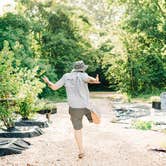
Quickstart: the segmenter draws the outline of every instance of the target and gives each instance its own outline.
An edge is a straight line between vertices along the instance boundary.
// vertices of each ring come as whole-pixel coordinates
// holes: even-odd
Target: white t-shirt
[[[75,108],[88,108],[90,104],[89,101],[89,93],[88,84],[87,82],[90,77],[87,73],[83,72],[70,72],[72,73],[67,73],[63,75],[63,76],[60,80],[55,83],[56,86],[60,88],[60,87],[65,86],[67,94],[68,103],[70,107]]]

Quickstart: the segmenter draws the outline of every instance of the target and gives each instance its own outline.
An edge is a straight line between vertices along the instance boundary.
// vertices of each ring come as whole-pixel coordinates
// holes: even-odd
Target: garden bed
[[[49,126],[47,122],[48,121],[40,121],[33,119],[31,120],[22,120],[15,122],[15,125],[18,126],[37,126],[41,128],[45,128]]]
[[[30,126],[26,127],[16,127],[18,126],[15,127],[10,130],[4,130],[4,129],[0,131],[0,137],[7,138],[28,138],[42,135],[43,133],[43,131],[38,127],[28,127]]]
[[[28,149],[30,145],[30,143],[22,139],[10,138],[11,139],[7,138],[0,138],[0,156],[2,156],[14,154],[21,154],[23,150]]]

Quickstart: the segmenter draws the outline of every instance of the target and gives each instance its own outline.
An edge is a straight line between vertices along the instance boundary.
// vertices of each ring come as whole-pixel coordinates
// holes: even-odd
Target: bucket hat
[[[88,65],[85,65],[83,61],[81,60],[82,61],[78,61],[74,62],[73,69],[72,71],[75,72],[80,71],[84,72],[88,67]]]

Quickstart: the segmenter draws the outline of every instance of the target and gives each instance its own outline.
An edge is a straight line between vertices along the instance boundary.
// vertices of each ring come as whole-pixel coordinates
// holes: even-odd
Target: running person
[[[89,101],[89,94],[88,83],[93,84],[100,84],[99,78],[98,75],[94,78],[88,75],[85,71],[88,67],[89,66],[85,65],[83,61],[78,61],[74,63],[74,67],[72,71],[69,73],[64,74],[61,79],[54,84],[55,83],[50,82],[48,78],[44,77],[43,79],[48,85],[52,90],[57,90],[63,86],[65,86],[66,91],[67,95],[67,98],[69,106],[69,111],[70,117],[74,130],[74,134],[75,138],[79,151],[78,158],[83,158],[85,154],[84,153],[83,145],[82,140],[82,127],[83,127],[82,123],[82,119],[84,115],[86,116],[89,121],[90,122],[94,121],[92,119],[93,117],[89,109],[88,109],[90,104]]]

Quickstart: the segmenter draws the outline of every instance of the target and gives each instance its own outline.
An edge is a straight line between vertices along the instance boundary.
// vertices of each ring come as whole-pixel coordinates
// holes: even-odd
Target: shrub
[[[139,129],[146,130],[150,130],[152,128],[153,122],[149,121],[147,121],[137,120],[133,122],[132,125],[134,128]]]
[[[12,103],[11,102],[19,90],[19,83],[17,79],[17,68],[12,67],[15,60],[14,61],[14,56],[13,52],[9,50],[9,45],[7,41],[5,41],[3,50],[0,53],[0,100],[0,119],[7,128],[10,128],[14,126],[13,120],[14,120],[13,112],[18,108]]]
[[[38,99],[38,94],[41,93],[43,88],[44,88],[45,84],[40,81],[38,72],[38,67],[33,68],[35,69],[30,70],[26,69],[22,69],[20,73],[20,77],[23,79],[19,80],[22,82],[22,85],[18,94],[18,102],[19,109],[18,113],[22,116],[23,119],[28,119],[32,117],[36,111],[36,109],[35,104]]]
[[[37,111],[40,112],[47,113],[45,112],[50,112],[57,109],[56,103],[55,102],[51,102],[47,100],[46,100],[41,99],[37,101],[35,105]]]
[[[15,127],[14,126],[14,122],[15,116],[14,112],[18,112],[22,117],[23,119],[27,119],[31,117],[35,112],[35,103],[37,99],[39,93],[41,93],[43,88],[46,85],[39,80],[40,73],[38,73],[38,67],[36,67],[30,70],[31,69],[23,68],[19,69],[17,64],[19,64],[19,60],[14,58],[14,52],[9,50],[9,45],[7,41],[5,41],[3,50],[0,53],[0,119],[7,128]]]

